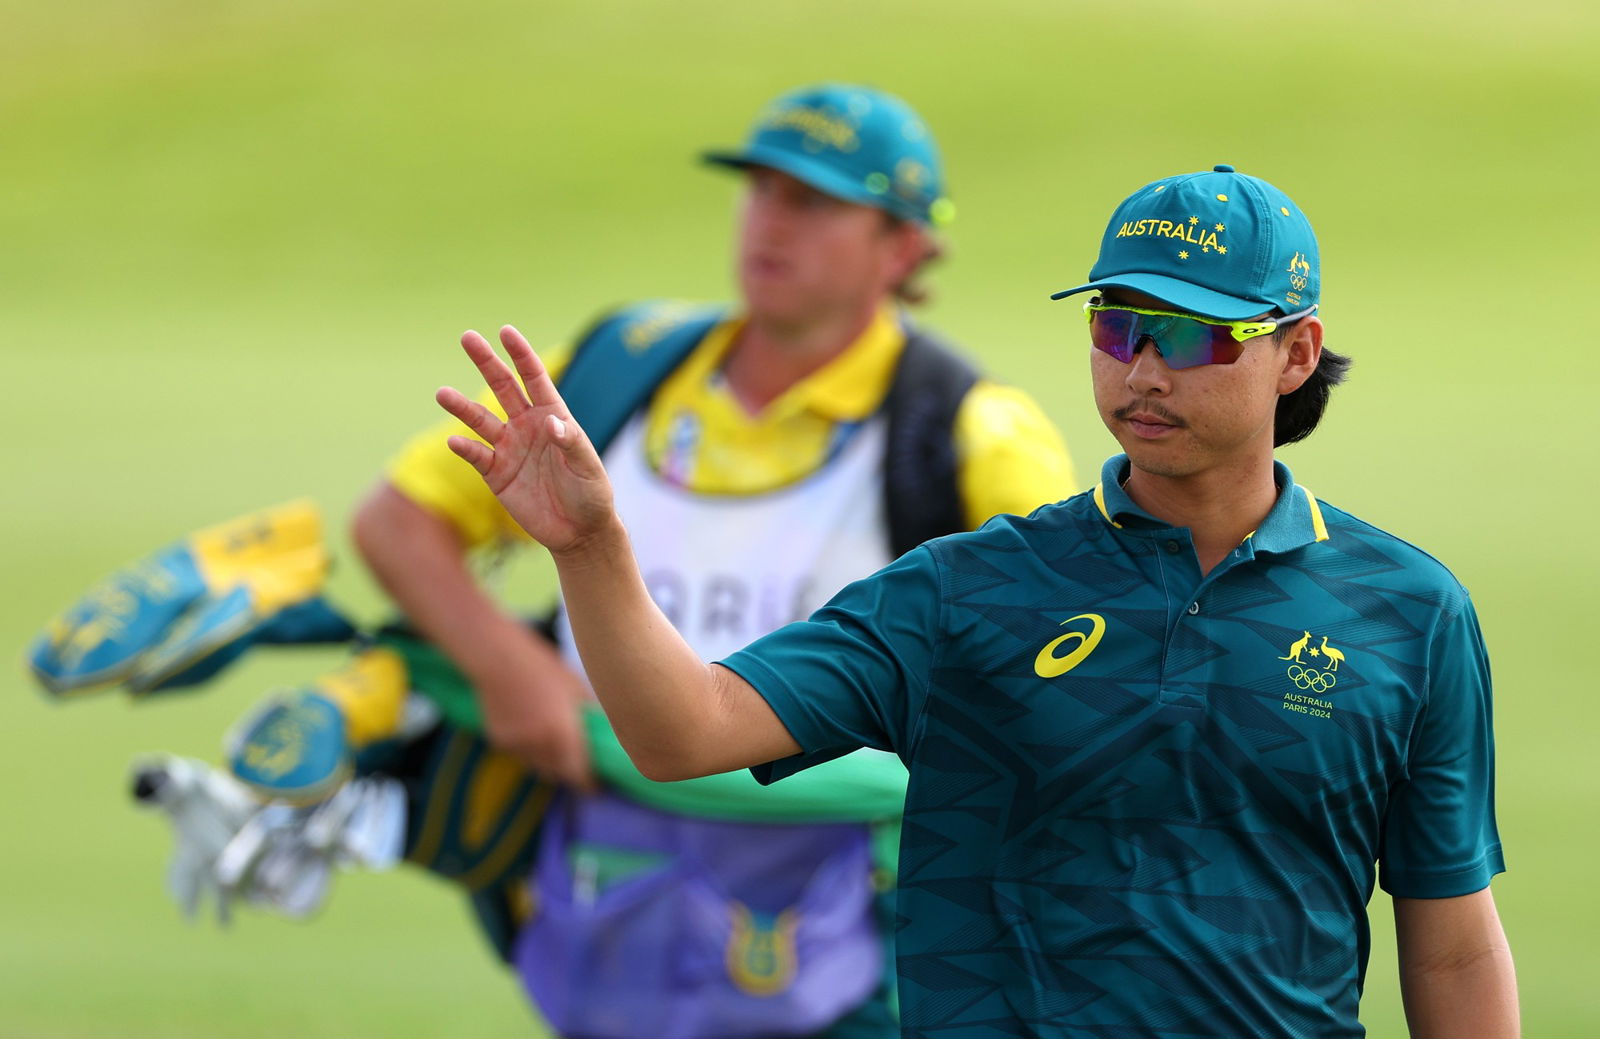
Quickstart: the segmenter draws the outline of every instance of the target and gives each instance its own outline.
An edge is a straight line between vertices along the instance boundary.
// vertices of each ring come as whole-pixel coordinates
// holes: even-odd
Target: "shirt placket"
[[[1194,640],[1197,646],[1209,642],[1204,630],[1211,624],[1205,608],[1208,593],[1230,570],[1254,558],[1253,545],[1247,540],[1227,555],[1205,576],[1200,575],[1197,557],[1187,529],[1173,529],[1157,533],[1157,564],[1166,601],[1168,624],[1162,655],[1160,682],[1160,701],[1164,704],[1200,709],[1206,707],[1207,685],[1203,678],[1184,680],[1183,673],[1195,673],[1194,669],[1175,663],[1174,656],[1181,656],[1187,642]]]
[[[1198,611],[1194,606],[1202,582],[1197,559],[1188,530],[1179,527],[1155,531],[1153,539],[1157,580],[1165,606],[1166,619],[1159,672],[1159,702],[1164,705],[1203,710],[1205,705],[1203,695],[1192,684],[1179,681],[1174,674],[1174,650],[1185,623],[1191,620]]]

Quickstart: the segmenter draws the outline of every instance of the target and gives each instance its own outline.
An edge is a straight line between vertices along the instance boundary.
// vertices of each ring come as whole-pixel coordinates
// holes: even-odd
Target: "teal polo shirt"
[[[898,967],[905,1035],[933,1039],[1030,1036],[1363,1036],[1357,1013],[1369,947],[1365,908],[1377,880],[1395,896],[1438,899],[1480,891],[1503,866],[1494,813],[1489,663],[1468,594],[1442,565],[1413,546],[1316,499],[1277,464],[1278,500],[1258,530],[1202,577],[1189,533],[1144,514],[1120,488],[1129,466],[1121,455],[1107,462],[1098,488],[1023,517],[999,516],[977,532],[933,540],[844,591],[807,621],[783,628],[724,661],[765,696],[805,753],[755,770],[765,782],[864,745],[896,751],[910,770],[900,861]]]

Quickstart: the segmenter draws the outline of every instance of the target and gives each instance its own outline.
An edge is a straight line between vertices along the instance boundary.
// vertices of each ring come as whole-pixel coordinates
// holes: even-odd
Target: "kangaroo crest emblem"
[[[1330,644],[1327,636],[1321,636],[1319,644],[1313,644],[1317,637],[1303,628],[1302,636],[1289,646],[1287,654],[1277,658],[1290,662],[1285,675],[1297,688],[1319,696],[1330,693],[1337,684],[1339,666],[1345,662],[1345,652]]]

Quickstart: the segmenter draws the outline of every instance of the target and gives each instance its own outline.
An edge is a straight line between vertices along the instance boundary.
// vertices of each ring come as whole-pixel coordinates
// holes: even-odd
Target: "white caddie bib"
[[[871,573],[892,561],[887,542],[883,481],[887,420],[879,415],[858,428],[829,462],[801,481],[769,493],[752,496],[698,494],[670,484],[649,468],[645,448],[645,422],[642,411],[618,434],[602,456],[613,485],[616,508],[625,525],[646,584],[655,602],[703,660],[718,660],[784,624],[805,618],[847,583]],[[567,664],[583,674],[567,615],[561,610],[556,620],[558,641]]]

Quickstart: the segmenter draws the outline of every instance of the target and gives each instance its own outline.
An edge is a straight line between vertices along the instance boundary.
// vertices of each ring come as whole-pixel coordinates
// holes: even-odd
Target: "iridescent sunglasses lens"
[[[1148,339],[1154,343],[1168,368],[1183,369],[1208,364],[1232,364],[1242,353],[1245,343],[1236,339],[1230,324],[1211,324],[1177,314],[1149,314],[1117,308],[1095,308],[1090,310],[1091,337],[1094,347],[1114,357],[1122,363],[1131,363],[1141,343]]]

